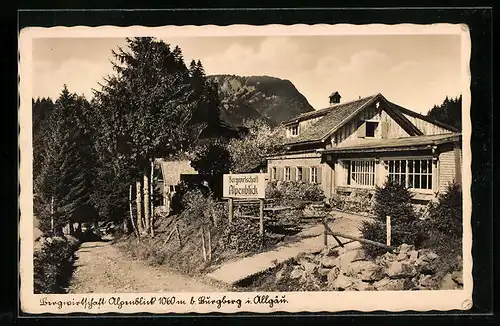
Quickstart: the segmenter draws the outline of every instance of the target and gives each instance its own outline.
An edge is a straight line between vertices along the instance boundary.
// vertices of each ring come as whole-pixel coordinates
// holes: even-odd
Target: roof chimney
[[[329,97],[330,101],[329,100],[330,104],[331,105],[340,103],[340,98],[341,98],[340,94],[336,91],[330,95]]]

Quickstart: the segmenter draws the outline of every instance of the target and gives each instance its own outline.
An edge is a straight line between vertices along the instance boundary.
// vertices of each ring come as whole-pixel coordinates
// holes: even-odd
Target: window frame
[[[278,167],[275,166],[271,167],[271,180],[277,180],[277,168]]]
[[[303,167],[301,166],[297,166],[296,169],[295,179],[297,179],[294,181],[300,182],[304,181],[303,178],[304,177],[303,172]],[[300,175],[300,179],[299,180],[299,175]],[[299,173],[300,170],[300,174]]]
[[[289,166],[285,166],[284,169],[284,175],[283,180],[286,181],[291,181],[291,168]],[[287,172],[288,170],[288,174],[287,176]]]
[[[291,137],[295,137],[299,136],[300,132],[300,124],[299,123],[289,126],[289,134]]]
[[[309,177],[309,181],[312,183],[317,184],[318,182],[318,167],[314,166],[312,166],[308,169],[310,169]],[[315,173],[312,172],[315,171]]]
[[[379,122],[375,121],[365,121],[365,138],[374,138],[375,136],[376,131]],[[369,131],[368,125],[373,126],[373,135],[371,136],[368,135],[368,129]]]
[[[362,158],[360,159],[350,159],[342,160],[346,174],[345,179],[346,186],[356,188],[374,188],[377,184],[377,160],[374,158]],[[362,184],[355,180],[353,176],[359,177],[363,180],[369,180],[368,184]],[[369,162],[368,166],[364,166],[356,165],[355,161],[356,162]],[[353,166],[359,169],[361,171],[353,171]],[[373,166],[373,171],[370,170]],[[355,182],[355,184],[352,183]]]
[[[420,156],[416,157],[393,157],[383,159],[386,170],[386,176],[389,181],[390,179],[390,161],[406,161],[405,172],[405,186],[411,191],[421,193],[433,193],[437,187],[436,182],[436,173],[438,173],[437,168],[434,163],[435,159],[431,156]],[[420,186],[422,183],[422,176],[426,175],[426,183],[427,187],[425,188],[420,187],[416,188],[413,186],[410,187],[410,174],[414,179],[417,174],[420,178]],[[420,161],[419,170],[420,172],[415,173],[415,165],[413,165],[413,172],[410,171],[409,161]],[[423,173],[422,170],[422,161],[427,161],[427,172]],[[431,184],[430,188],[428,188],[429,180]]]

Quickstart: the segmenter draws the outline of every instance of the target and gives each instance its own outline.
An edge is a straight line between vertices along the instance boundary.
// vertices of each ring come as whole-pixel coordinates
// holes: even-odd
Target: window
[[[433,171],[432,164],[432,159],[418,159],[416,160],[391,160],[387,162],[388,168],[388,174],[389,180],[405,185],[408,188],[430,190],[432,190],[433,185],[432,176]]]
[[[375,137],[375,131],[377,127],[378,123],[377,122],[373,122],[367,121],[366,124],[366,137]]]
[[[301,167],[297,167],[296,174],[296,181],[302,181],[303,179],[303,168]]]
[[[356,161],[347,161],[347,173],[348,171],[347,180],[347,184],[354,186],[375,186],[375,160],[358,160]]]
[[[277,169],[276,167],[272,167],[271,174],[271,180],[277,180]]]
[[[310,182],[315,183],[319,182],[318,181],[318,171],[317,167],[311,167],[310,176]]]
[[[293,136],[298,136],[299,134],[299,124],[296,124],[292,126],[289,129],[290,135]]]
[[[284,172],[284,180],[289,181],[290,179],[290,167],[285,167]]]

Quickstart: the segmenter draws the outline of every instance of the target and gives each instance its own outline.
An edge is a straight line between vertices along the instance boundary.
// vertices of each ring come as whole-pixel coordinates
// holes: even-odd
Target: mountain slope
[[[216,81],[219,85],[219,94],[225,110],[221,113],[227,120],[235,124],[241,124],[244,119],[250,119],[263,118],[273,125],[277,125],[283,121],[288,120],[302,113],[314,110],[307,100],[295,87],[290,81],[268,76],[253,76],[247,77],[232,75],[213,75],[207,77]]]

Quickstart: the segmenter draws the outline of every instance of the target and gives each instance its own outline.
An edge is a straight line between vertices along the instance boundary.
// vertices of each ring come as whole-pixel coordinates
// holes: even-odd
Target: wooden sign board
[[[249,174],[223,174],[223,198],[260,199],[265,198],[266,183],[267,177],[268,177],[266,173],[253,173]]]

